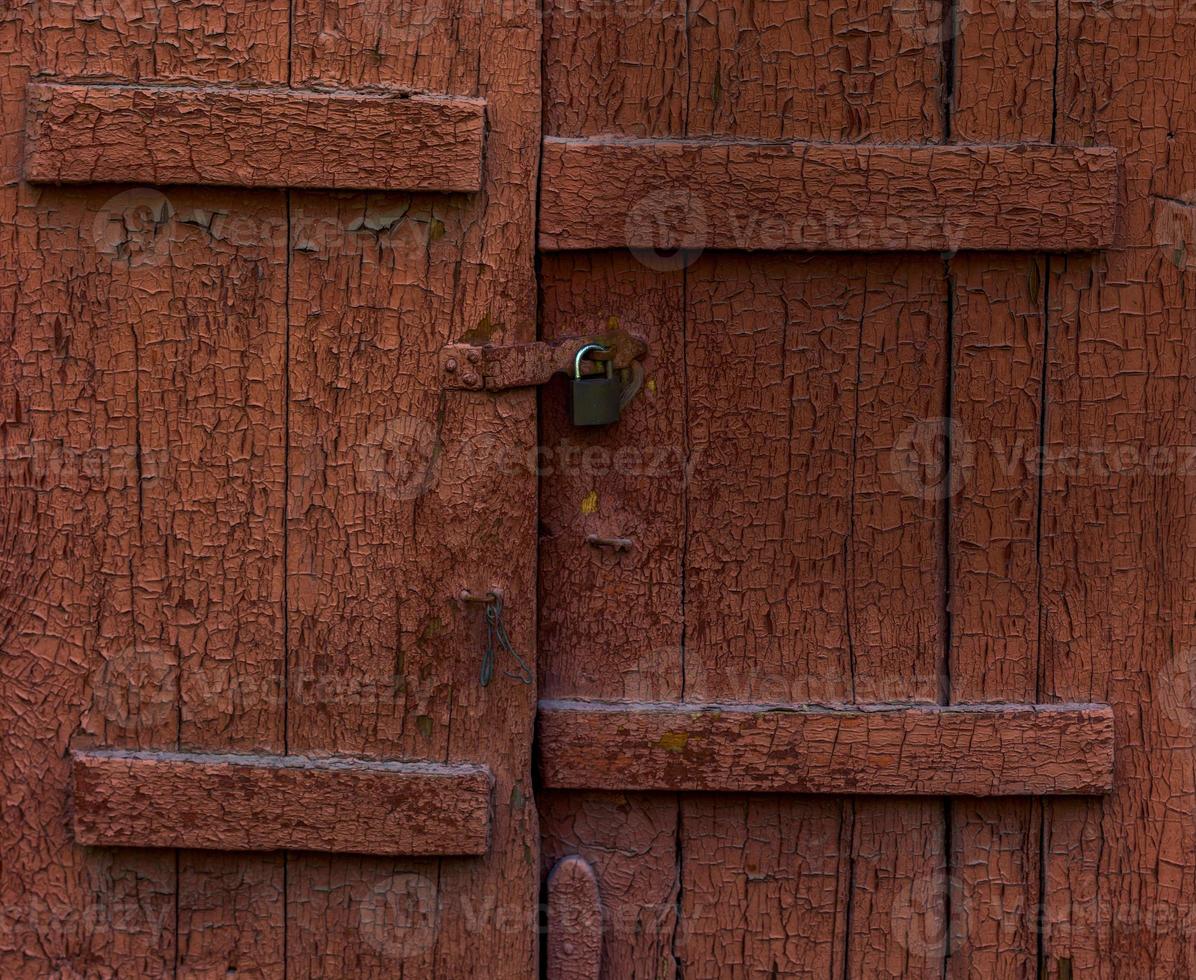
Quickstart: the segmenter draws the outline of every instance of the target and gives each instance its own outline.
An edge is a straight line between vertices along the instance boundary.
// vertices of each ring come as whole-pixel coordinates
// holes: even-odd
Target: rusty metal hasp
[[[556,374],[573,373],[575,356],[585,347],[596,344],[606,349],[592,351],[587,355],[585,376],[606,372],[608,363],[613,371],[625,370],[647,353],[647,343],[642,339],[619,328],[601,333],[514,345],[475,345],[460,343],[446,345],[440,352],[441,383],[444,389],[472,391],[499,391],[545,384]]]

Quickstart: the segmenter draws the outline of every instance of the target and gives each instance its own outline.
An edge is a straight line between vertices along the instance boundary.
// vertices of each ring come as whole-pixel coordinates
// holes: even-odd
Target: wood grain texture
[[[948,542],[951,623],[949,696],[952,703],[975,703],[1003,699],[1038,702],[1042,623],[1040,536],[1042,477],[1040,435],[1048,413],[1044,375],[1049,337],[1046,314],[1054,257],[977,253],[952,257],[947,268],[952,298],[951,431]],[[1045,800],[952,801],[950,813],[951,917],[946,975],[955,980],[1019,980],[1040,975],[1043,814]],[[1054,142],[1054,75],[1060,43],[1055,6],[970,0],[956,8],[951,123],[955,140],[985,142]]]
[[[1048,146],[878,146],[710,141],[595,141],[547,139],[544,148],[539,239],[542,250],[616,248],[854,251],[1030,250],[1069,252],[1105,247],[1113,241],[1118,201],[1117,156],[1110,149]]]
[[[668,551],[657,546],[634,562],[659,562],[643,598],[620,597],[655,624],[677,617],[684,626],[679,649],[636,653],[636,635],[609,623],[602,595],[619,577],[597,578],[590,592],[545,588],[557,622],[607,643],[570,645],[567,630],[542,651],[548,696],[569,696],[574,677],[589,696],[621,698],[646,685],[666,692],[657,699],[711,699],[730,688],[754,700],[839,700],[857,695],[938,698],[943,654],[941,500],[909,495],[907,475],[892,461],[895,437],[944,405],[946,295],[940,260],[703,255],[670,252],[667,236],[653,238],[624,275],[646,295],[678,275],[679,305],[649,307],[649,320],[684,340],[670,396],[655,403],[653,433],[677,425],[685,458],[680,570],[673,572],[685,609],[664,585]],[[641,905],[622,917],[628,928],[606,930],[605,977],[939,976],[942,968],[944,898],[942,805],[933,801],[877,802],[800,798],[682,797],[670,823],[667,795],[551,791],[544,797],[545,854],[585,853],[602,878],[603,900]],[[942,133],[942,6],[857,3],[804,8],[779,0],[624,5],[617,10],[550,2],[545,15],[580,27],[546,39],[546,136],[928,142]],[[669,478],[629,497],[614,474],[591,484],[600,510],[633,517],[649,542],[669,541]],[[544,309],[604,306],[607,255],[545,255],[544,267],[577,270],[573,284],[555,282]],[[664,193],[631,215],[646,227],[693,226],[687,197]],[[777,240],[767,215],[735,214],[748,233]],[[580,505],[544,489],[542,508]]]
[[[565,384],[559,381],[543,389],[541,414],[539,599],[540,691],[555,696],[671,699],[681,693],[681,558],[683,543],[685,464],[683,415],[685,398],[683,272],[676,268],[650,269],[628,253],[544,255],[541,265],[541,324],[545,339],[614,322],[643,335],[649,344],[641,390],[627,406],[617,427],[580,431],[569,424]],[[676,796],[541,792],[538,796],[544,835],[542,870],[546,875],[555,860],[575,852],[589,860],[597,875],[605,909],[601,976],[675,975],[674,944],[678,918],[678,802]],[[588,546],[587,535],[632,536],[633,546],[624,553]],[[611,596],[621,615],[606,615],[602,596]]]
[[[685,689],[687,700],[838,702],[850,698],[851,671],[848,609],[853,600],[847,576],[851,552],[853,380],[856,376],[863,297],[855,280],[864,267],[853,258],[843,262],[824,256],[705,255],[687,270],[686,369],[688,379],[685,586]],[[843,857],[850,842],[851,802],[832,799],[777,798],[768,803],[736,797],[716,800],[685,798],[682,807],[683,922],[680,945],[687,974],[750,976],[777,966],[814,976],[843,970],[849,864]],[[749,912],[754,927],[743,930],[743,919],[716,909]],[[791,570],[773,585],[777,567]]]
[[[1042,417],[1047,259],[979,253],[954,257],[950,264],[953,322],[951,483],[949,539],[952,626],[949,691],[953,703],[981,703],[1015,698],[1028,704],[1037,701],[1040,633],[1039,496],[1039,434]],[[952,915],[951,976],[977,978],[1030,976],[1036,967],[1040,884],[1041,804],[1036,801],[959,801],[952,803]]]
[[[939,260],[907,255],[882,257],[704,256],[689,269],[689,422],[692,483],[686,504],[691,536],[686,561],[686,696],[695,700],[802,701],[936,700],[944,637],[939,500],[910,478],[899,440],[943,403],[946,305]],[[804,976],[936,976],[941,967],[942,854],[941,804],[936,801],[784,800],[776,814],[740,803],[742,838],[759,842],[777,857],[765,882],[789,872],[804,917],[786,916],[783,893],[761,883],[753,863],[706,864],[701,849],[722,849],[719,839],[687,834],[682,866],[705,873],[685,876],[683,906],[698,912],[745,893],[754,896],[757,919],[769,924],[746,941],[742,921],[723,915],[684,948],[687,976],[760,976],[780,968]],[[687,135],[926,144],[942,135],[939,9],[866,3],[831,7],[810,76],[790,75],[774,95],[765,82],[785,55],[751,41],[774,26],[800,38],[799,15],[789,4],[769,3],[755,6],[716,5],[740,29],[717,34],[690,70],[713,84],[690,89],[691,112],[720,132],[690,127]],[[721,364],[729,345],[784,349],[781,372],[743,356]],[[803,85],[843,92],[843,101],[822,102],[817,123],[801,110]],[[765,242],[783,241],[784,223],[771,224],[767,214],[735,214],[741,227],[759,229]],[[699,822],[704,800],[683,804],[686,831],[728,825]],[[720,84],[725,77],[747,80],[741,96],[726,103]],[[740,603],[753,623],[741,638],[732,627]],[[779,123],[757,108],[770,100],[786,107]],[[758,409],[780,416],[762,440]],[[871,91],[887,91],[893,109],[870,105]],[[791,602],[775,601],[780,584]],[[909,31],[893,36],[902,16]]]
[[[282,700],[273,694],[282,671],[281,592],[282,414],[276,380],[284,359],[285,245],[258,232],[285,221],[282,195],[183,190],[34,188],[20,183],[28,75],[221,84],[286,82],[286,4],[147,3],[130,6],[16,2],[1,13],[0,90],[3,107],[3,235],[16,275],[4,275],[2,376],[7,390],[3,503],[9,532],[4,573],[5,703],[17,713],[3,719],[5,821],[0,971],[7,975],[223,975],[233,965],[245,976],[275,975],[283,969],[282,861],[277,857],[78,848],[71,840],[66,806],[70,743],[165,749],[179,746],[280,750]]]
[[[1104,705],[952,707],[937,706],[832,708],[731,705],[709,706],[543,701],[538,720],[541,777],[548,787],[623,790],[657,790],[991,796],[1105,793],[1111,786],[1113,758],[1112,712]]]
[[[1056,138],[1099,141],[1122,148],[1126,181],[1124,248],[1054,266],[1047,314],[1049,335],[1042,532],[1043,604],[1042,700],[1098,697],[1114,706],[1119,734],[1115,791],[1102,805],[1051,802],[1046,814],[1043,961],[1046,977],[1161,978],[1196,974],[1192,895],[1196,893],[1196,702],[1192,652],[1196,645],[1196,512],[1192,490],[1196,341],[1192,328],[1194,194],[1196,190],[1196,22],[1189,7],[1167,4],[1111,19],[1076,2],[1060,5]]]
[[[37,83],[28,86],[24,175],[28,181],[54,183],[145,182],[162,185],[178,184],[253,187],[476,191],[480,186],[485,103],[475,99],[429,97],[409,94],[333,93],[279,89],[236,90],[219,88],[72,85]]]
[[[599,980],[602,951],[602,909],[601,898],[593,867],[584,859],[576,854],[558,860],[549,876],[547,884],[547,923],[545,937],[545,967],[548,980]]]
[[[628,254],[546,256],[541,269],[542,334],[546,339],[618,325],[642,335],[649,345],[640,389],[615,426],[579,429],[569,422],[566,380],[560,378],[545,388],[541,416],[540,599],[541,691],[547,694],[654,700],[673,696],[680,682],[680,558],[683,541],[683,491],[686,475],[682,428],[684,343],[676,328],[682,318],[682,274],[676,270],[649,270]],[[585,539],[590,535],[631,538],[631,550],[619,553],[593,547]],[[619,606],[619,616],[604,614],[593,602],[596,595]]]
[[[161,81],[230,84],[286,84],[288,79],[288,5],[286,0],[226,0],[219,4],[171,0],[141,0],[133,6],[109,0],[84,5],[67,0],[30,3],[31,27],[35,31],[40,75],[61,78],[83,78],[121,83]]]
[[[267,233],[284,222],[285,202],[279,193],[173,190],[169,197],[144,189],[132,191],[133,208],[106,214],[101,242],[119,252],[123,236],[141,287],[154,280],[158,261],[189,271],[184,286],[142,308],[136,324],[137,354],[131,393],[138,407],[139,536],[133,609],[144,673],[126,670],[121,652],[103,677],[125,687],[129,712],[144,712],[174,732],[147,747],[219,752],[284,751],[283,512],[285,481],[285,401],[276,379],[286,374],[286,242]],[[191,976],[235,964],[270,970],[282,960],[282,921],[276,903],[282,887],[282,857],[275,855],[232,858],[210,854],[180,854],[178,868],[180,969]],[[162,226],[156,229],[135,204],[159,204]]]
[[[694,0],[689,5],[688,131],[689,136],[724,136],[759,139],[793,139],[826,142],[919,142],[938,121],[941,111],[938,96],[944,68],[931,43],[942,34],[945,9],[941,4],[834,2],[798,7],[784,0],[756,0],[750,4],[724,0]]]
[[[294,4],[293,81],[309,87],[377,85],[485,99],[488,126],[480,192],[475,195],[292,193],[290,472],[288,497],[289,749],[487,765],[496,778],[491,849],[483,858],[422,861],[295,854],[287,862],[288,963],[294,975],[413,976],[531,976],[536,964],[539,835],[530,773],[535,690],[510,678],[502,662],[488,688],[477,682],[486,629],[480,608],[457,601],[462,589],[503,589],[505,625],[516,648],[535,670],[535,393],[439,392],[438,351],[451,342],[513,344],[535,340],[534,206],[538,164],[540,21],[531,7],[490,2],[364,4],[348,0],[300,0]]]
[[[484,767],[282,756],[245,756],[190,753],[138,753],[117,751],[77,751],[72,754],[73,822],[76,838],[86,845],[166,847],[228,851],[302,850],[341,853],[401,855],[482,854],[487,850],[492,777]]]

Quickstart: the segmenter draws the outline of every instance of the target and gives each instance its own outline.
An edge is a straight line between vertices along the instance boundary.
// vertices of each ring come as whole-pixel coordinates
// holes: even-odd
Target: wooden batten
[[[24,177],[31,182],[66,183],[122,182],[253,187],[456,191],[480,189],[485,103],[478,99],[413,96],[405,94],[335,93],[270,88],[238,90],[212,87],[93,85],[37,83],[28,87]]]
[[[697,141],[548,139],[544,142],[539,242],[543,250],[619,248],[843,251],[1012,250],[1066,252],[1100,249],[1113,244],[1119,197],[1117,154],[1113,149],[1043,145],[886,145],[780,143],[716,140]]]
[[[486,767],[321,758],[108,751],[76,751],[72,756],[74,827],[76,840],[87,845],[254,851],[295,850],[382,855],[479,855],[488,849],[492,776]]]
[[[541,703],[538,725],[541,779],[546,787],[579,789],[909,795],[1003,796],[1104,793],[1112,788],[1113,720],[1109,705],[1042,705],[821,707],[725,706],[550,701]]]

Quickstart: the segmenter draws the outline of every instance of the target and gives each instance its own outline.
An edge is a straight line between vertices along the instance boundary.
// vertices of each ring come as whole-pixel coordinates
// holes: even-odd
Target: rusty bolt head
[[[444,369],[446,373],[455,374],[458,368],[457,361],[453,358],[448,358],[444,364]]]

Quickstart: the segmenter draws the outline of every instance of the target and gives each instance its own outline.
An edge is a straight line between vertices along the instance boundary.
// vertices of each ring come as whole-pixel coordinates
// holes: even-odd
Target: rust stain
[[[662,735],[658,742],[658,746],[670,752],[679,753],[683,751],[689,739],[689,733],[683,732],[667,732]]]

